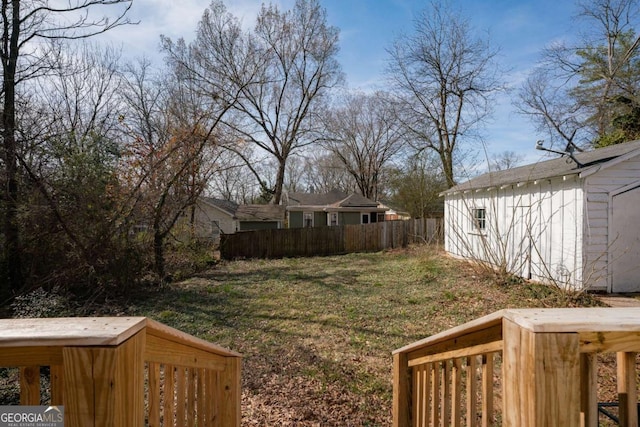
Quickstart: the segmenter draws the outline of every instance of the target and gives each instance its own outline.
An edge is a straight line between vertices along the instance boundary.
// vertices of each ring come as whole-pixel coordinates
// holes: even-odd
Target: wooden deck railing
[[[20,405],[64,405],[65,425],[74,427],[99,426],[131,427],[136,426],[240,426],[240,355],[143,317],[119,318],[0,319],[0,367],[19,367]],[[41,367],[48,367],[48,378],[41,385]],[[47,401],[41,401],[43,395],[51,396]]]
[[[638,426],[636,353],[640,352],[640,308],[576,308],[572,309],[529,309],[500,311],[394,351],[393,423],[394,427],[415,426],[485,426],[500,425],[512,427],[581,426],[598,427],[598,365],[596,355],[600,353],[617,353],[617,389],[620,426]],[[502,387],[493,387],[496,382]]]

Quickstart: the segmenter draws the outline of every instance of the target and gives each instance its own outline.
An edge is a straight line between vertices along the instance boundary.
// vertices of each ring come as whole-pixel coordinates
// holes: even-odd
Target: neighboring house
[[[271,229],[284,228],[285,210],[283,206],[271,205],[240,205],[234,202],[210,197],[200,197],[195,208],[194,234],[198,239],[209,240],[215,243],[219,243],[221,234],[231,234],[241,231]],[[190,227],[190,210],[186,210],[180,225],[181,235],[188,236],[187,231]]]
[[[510,272],[522,277],[573,288],[612,292],[639,292],[640,286],[640,140],[574,155],[581,165],[566,157],[559,158],[508,170],[488,173],[445,191],[445,249],[452,255],[463,258],[481,260],[504,267]]]
[[[269,205],[239,205],[236,211],[236,215],[238,222],[238,231],[254,230],[277,229],[283,228],[285,216],[285,210],[284,206],[268,204]]]
[[[283,204],[286,205],[288,228],[316,227],[374,223],[384,221],[384,213],[389,209],[379,207],[377,202],[356,194],[348,194],[337,190],[326,193],[303,193],[295,192],[283,194]]]
[[[379,202],[377,207],[387,209],[384,214],[385,221],[402,220],[407,220],[411,219],[410,213],[384,203]]]
[[[236,212],[238,208],[238,204],[225,200],[207,197],[200,197],[195,209],[195,234],[198,238],[211,239],[214,243],[218,243],[220,238],[220,234],[230,234],[235,232],[239,228]]]

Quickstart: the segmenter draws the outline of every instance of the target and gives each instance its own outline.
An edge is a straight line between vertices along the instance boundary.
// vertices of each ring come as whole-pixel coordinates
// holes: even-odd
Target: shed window
[[[472,211],[473,225],[475,229],[480,230],[485,230],[486,228],[486,209],[484,208],[473,208]]]

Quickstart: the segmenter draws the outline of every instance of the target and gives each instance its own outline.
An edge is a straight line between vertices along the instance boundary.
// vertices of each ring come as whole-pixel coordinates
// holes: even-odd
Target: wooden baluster
[[[598,427],[598,412],[597,389],[597,358],[595,353],[585,353],[580,355],[580,380],[581,412],[580,427]]]
[[[220,381],[221,381],[219,372],[211,371],[211,388],[214,398],[212,401],[212,406],[211,419],[215,422],[211,425],[222,427],[221,405],[223,396],[220,393]]]
[[[187,399],[186,384],[187,380],[186,377],[185,368],[181,367],[177,367],[176,372],[176,426],[180,427],[184,425],[186,417],[186,409]]]
[[[424,426],[422,402],[425,399],[422,381],[422,373],[424,369],[424,365],[413,366],[412,373],[412,384],[413,382],[411,397],[412,402],[411,407],[412,414],[411,419],[413,420],[412,425],[418,427],[422,427]]]
[[[461,379],[462,375],[461,362],[461,358],[455,358],[452,363],[452,377],[451,381],[452,385],[451,396],[452,398],[451,403],[452,407],[451,416],[452,417],[450,425],[456,427],[460,427],[461,423],[461,396],[462,392],[461,385]]]
[[[424,419],[424,426],[429,427],[431,421],[430,414],[430,402],[432,402],[432,399],[430,395],[431,385],[431,381],[433,381],[431,374],[432,369],[431,364],[425,364],[424,367],[424,383],[423,387],[424,399],[423,405]]]
[[[30,405],[35,406],[40,405],[40,366],[28,366],[24,367],[20,367],[20,405]]]
[[[63,365],[52,365],[50,368],[51,397],[50,404],[56,406],[60,406],[64,405],[64,391],[65,387],[64,382],[64,369]]]
[[[635,366],[636,353],[628,352],[619,352],[617,355],[617,385],[619,405],[620,426],[629,427],[638,427],[637,404],[636,373]]]
[[[493,425],[493,382],[494,354],[492,353],[482,355],[482,427],[489,427]]]
[[[163,394],[162,404],[163,422],[163,427],[172,427],[176,421],[176,411],[175,396],[174,396],[176,380],[175,379],[175,369],[173,365],[164,365],[164,378],[162,390]]]
[[[466,374],[466,421],[467,427],[477,427],[477,382],[476,377],[477,365],[476,356],[467,357]]]
[[[197,394],[196,398],[197,414],[198,426],[208,426],[205,406],[207,399],[207,394],[205,394],[209,391],[205,389],[205,369],[201,368],[197,370]]]
[[[160,364],[151,362],[147,363],[148,379],[148,419],[149,427],[160,427],[161,404],[160,399],[161,394],[160,385]]]
[[[195,396],[197,384],[196,383],[196,368],[188,368],[187,371],[187,426],[195,425],[196,421],[195,406],[196,401]]]
[[[442,362],[441,377],[441,390],[442,394],[441,401],[441,416],[440,423],[442,427],[447,427],[450,425],[451,407],[451,372],[449,364],[449,361]]]
[[[432,403],[431,410],[431,417],[433,426],[438,426],[440,423],[440,407],[441,403],[440,398],[440,383],[441,375],[440,377],[441,365],[440,361],[432,364],[431,379],[432,377],[431,390]]]

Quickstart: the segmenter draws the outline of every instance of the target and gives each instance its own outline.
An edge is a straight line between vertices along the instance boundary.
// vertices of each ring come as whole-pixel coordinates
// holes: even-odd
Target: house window
[[[313,212],[304,212],[303,215],[303,226],[306,227],[313,227],[314,223],[313,225],[314,216]]]
[[[362,216],[362,224],[368,224],[369,222],[369,213],[363,213]]]
[[[472,208],[473,227],[477,230],[481,231],[486,230],[486,208]]]
[[[338,213],[336,212],[330,212],[328,215],[328,225],[331,226],[335,226],[339,225],[338,222]]]

